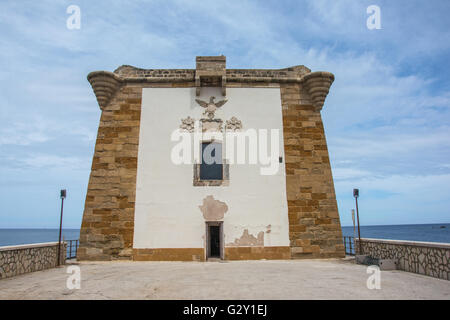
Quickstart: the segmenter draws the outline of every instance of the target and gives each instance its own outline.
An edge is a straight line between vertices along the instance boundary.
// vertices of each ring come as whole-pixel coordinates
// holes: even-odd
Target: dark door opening
[[[220,258],[220,227],[218,226],[210,226],[210,257],[215,257]]]
[[[207,258],[222,258],[222,223],[220,222],[207,222]]]

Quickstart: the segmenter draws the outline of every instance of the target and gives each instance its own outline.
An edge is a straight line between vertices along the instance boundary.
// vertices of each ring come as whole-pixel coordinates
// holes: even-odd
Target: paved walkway
[[[0,299],[445,299],[450,300],[450,281],[443,280],[401,271],[381,271],[381,289],[368,290],[366,283],[370,274],[366,274],[367,266],[355,265],[352,260],[324,260],[256,261],[210,262],[205,263],[193,262],[86,262],[78,264],[81,269],[81,289],[67,289],[66,282],[68,277],[67,266],[0,280]]]

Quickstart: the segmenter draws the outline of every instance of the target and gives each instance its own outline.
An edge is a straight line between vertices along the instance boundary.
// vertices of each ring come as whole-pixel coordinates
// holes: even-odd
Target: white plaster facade
[[[204,109],[194,101],[198,98],[208,102],[210,96],[216,96],[216,101],[224,99],[218,88],[202,88],[200,97],[196,97],[194,88],[143,88],[139,143],[133,247],[138,249],[147,248],[205,248],[205,220],[199,207],[207,196],[211,195],[217,200],[224,202],[229,207],[223,218],[223,230],[225,246],[243,235],[245,229],[254,236],[264,230],[264,246],[289,246],[289,231],[284,160],[282,114],[280,88],[227,88],[227,103],[215,112],[215,116],[225,122],[233,117],[242,121],[243,129],[279,129],[279,153],[283,160],[275,175],[260,175],[260,164],[230,164],[230,180],[228,186],[193,186],[193,164],[174,164],[171,159],[172,148],[178,143],[171,141],[171,133],[180,127],[181,121],[189,116],[197,120],[203,117]]]

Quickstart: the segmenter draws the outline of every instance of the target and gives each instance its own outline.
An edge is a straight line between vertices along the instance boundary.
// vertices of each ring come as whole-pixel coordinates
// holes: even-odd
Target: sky
[[[361,225],[436,223],[450,222],[450,38],[450,1],[373,0],[255,1],[233,0],[219,1],[30,1],[0,1],[0,228],[58,228],[60,209],[59,190],[66,187],[68,194],[64,207],[64,228],[80,228],[100,113],[96,99],[86,77],[89,72],[97,70],[112,71],[125,64],[143,68],[195,68],[195,57],[201,55],[226,55],[228,68],[282,68],[304,64],[313,71],[330,71],[336,76],[322,111],[340,216],[342,225],[352,225],[351,211],[354,207],[352,188],[360,188],[359,208]],[[369,5],[379,5],[381,16],[381,29],[368,30],[366,22],[370,15],[366,10]],[[66,22],[70,15],[66,11],[70,5],[79,5],[81,16],[80,29],[67,29]]]

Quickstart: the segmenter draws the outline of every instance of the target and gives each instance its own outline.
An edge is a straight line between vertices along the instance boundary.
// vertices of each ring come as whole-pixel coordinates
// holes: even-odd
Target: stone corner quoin
[[[225,259],[265,259],[336,258],[345,256],[343,241],[326,139],[321,116],[321,111],[330,88],[334,80],[334,75],[328,72],[313,72],[304,66],[296,66],[283,69],[226,69],[226,57],[196,57],[196,69],[141,69],[125,65],[112,72],[100,71],[91,72],[87,77],[92,87],[101,110],[101,115],[87,192],[80,234],[79,260],[184,260],[205,261],[205,248],[134,248],[133,243],[135,228],[135,212],[139,141],[141,121],[142,93],[144,88],[194,88],[197,95],[206,87],[219,87],[224,97],[228,88],[280,88],[282,123],[284,143],[285,193],[287,198],[288,242],[286,246],[246,247],[225,247]]]

